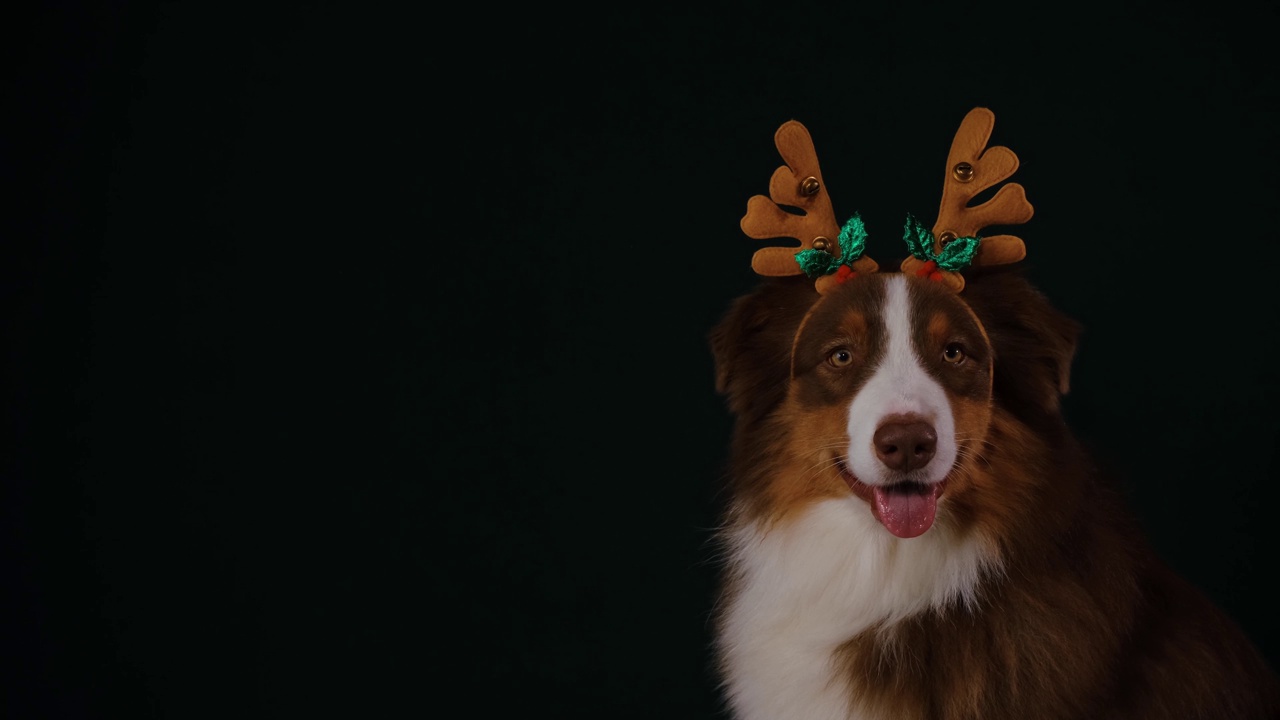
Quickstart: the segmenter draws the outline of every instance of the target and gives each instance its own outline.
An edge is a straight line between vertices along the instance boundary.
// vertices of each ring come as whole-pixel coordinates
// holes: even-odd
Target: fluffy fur
[[[725,560],[716,647],[727,705],[739,720],[836,719],[1280,718],[1280,686],[1271,667],[1232,621],[1158,559],[1128,515],[1118,492],[1098,473],[1064,422],[1058,402],[1066,390],[1079,327],[1052,307],[1015,269],[974,274],[961,295],[928,281],[896,272],[856,278],[819,297],[805,278],[771,279],[735,302],[711,335],[719,389],[736,419],[720,539]]]

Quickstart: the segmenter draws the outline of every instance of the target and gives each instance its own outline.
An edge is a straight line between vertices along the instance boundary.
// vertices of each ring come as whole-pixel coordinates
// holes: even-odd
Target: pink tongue
[[[936,497],[933,492],[920,493],[914,492],[887,491],[883,488],[875,487],[873,508],[875,516],[891,533],[900,538],[913,538],[922,534],[931,527],[935,519]]]

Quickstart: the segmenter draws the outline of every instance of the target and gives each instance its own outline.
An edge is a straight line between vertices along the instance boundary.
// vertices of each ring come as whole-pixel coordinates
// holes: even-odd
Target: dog
[[[801,247],[761,248],[752,263],[763,278],[755,289],[734,301],[709,335],[716,385],[734,419],[724,486],[724,515],[715,535],[723,565],[715,618],[715,659],[727,710],[737,720],[806,720],[1280,718],[1280,679],[1238,625],[1157,555],[1129,511],[1119,488],[1097,468],[1060,411],[1081,326],[1058,310],[1026,277],[1020,238],[978,236],[981,226],[1024,223],[1031,211],[1020,186],[1006,185],[980,210],[968,205],[975,195],[1011,174],[1018,162],[1006,148],[984,149],[994,119],[989,109],[977,108],[966,117],[953,143],[939,221],[897,272],[882,271],[856,247],[860,228],[836,230],[810,137],[794,120],[774,137],[787,163],[774,174],[770,198],[753,197],[741,227],[752,237],[798,237]],[[812,252],[836,257],[844,270],[819,275],[791,268]],[[971,264],[947,266],[947,242],[970,247]]]

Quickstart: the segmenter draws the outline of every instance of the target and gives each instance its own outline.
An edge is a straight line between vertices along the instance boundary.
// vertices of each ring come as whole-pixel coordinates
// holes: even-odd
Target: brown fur
[[[891,717],[988,720],[1038,718],[1280,718],[1280,680],[1238,626],[1157,557],[1126,510],[1118,490],[1101,477],[1066,425],[1058,405],[1067,388],[1079,326],[1055,310],[1016,270],[1000,269],[971,275],[962,296],[994,350],[986,383],[991,395],[956,403],[957,427],[969,428],[971,447],[948,482],[948,521],[996,537],[1006,572],[983,581],[980,607],[925,612],[891,627],[871,629],[845,642],[838,656],[864,702]],[[876,332],[856,310],[806,318],[817,297],[810,280],[767,280],[754,292],[737,300],[711,335],[718,387],[736,418],[727,491],[741,512],[774,520],[818,498],[848,493],[850,489],[812,461],[814,449],[840,442],[829,428],[842,428],[843,406],[826,397],[839,387],[796,381],[792,357],[817,357],[818,348],[804,349],[796,336],[802,322],[843,322],[836,334]],[[925,331],[937,344],[952,331],[944,314],[937,313]],[[802,485],[776,482],[783,474],[807,479]]]

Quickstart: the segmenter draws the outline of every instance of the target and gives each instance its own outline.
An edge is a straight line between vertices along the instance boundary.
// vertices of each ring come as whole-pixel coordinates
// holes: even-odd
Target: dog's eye
[[[944,358],[948,363],[958,364],[964,361],[966,356],[963,347],[957,343],[950,343],[945,347],[943,352]]]
[[[852,353],[848,349],[841,348],[832,352],[828,358],[828,362],[835,367],[845,367],[852,363],[853,359]]]

